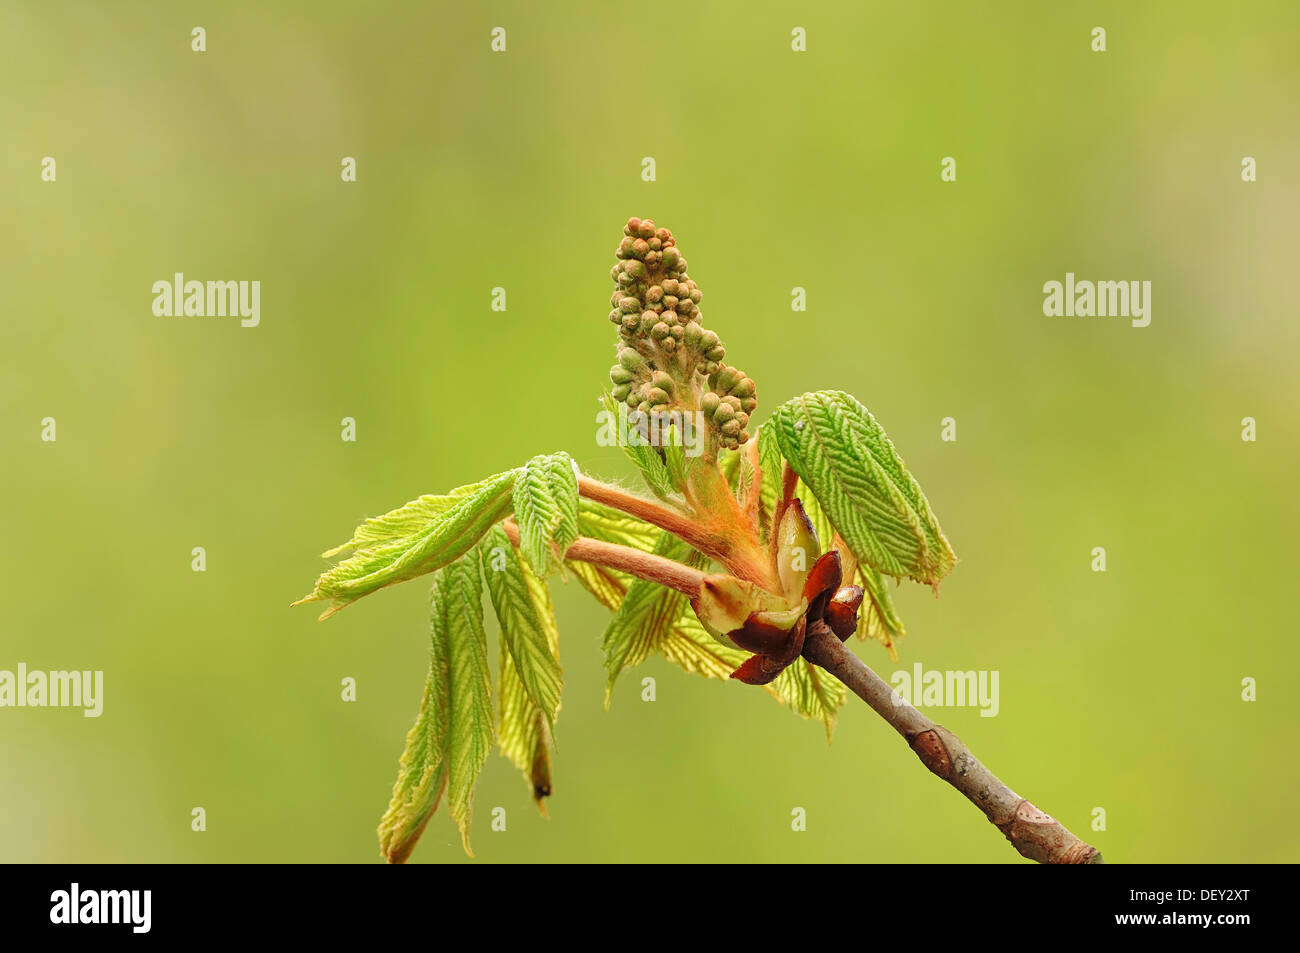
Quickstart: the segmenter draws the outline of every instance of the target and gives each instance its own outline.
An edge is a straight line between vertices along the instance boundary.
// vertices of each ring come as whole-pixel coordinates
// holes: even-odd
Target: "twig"
[[[1042,863],[1073,864],[1102,864],[1101,853],[1074,835],[1059,822],[1016,794],[975,758],[955,734],[930,720],[896,694],[891,687],[855,655],[821,622],[811,627],[803,648],[803,656],[841,681],[905,738],[926,768],[955,788],[980,809],[1024,857]]]

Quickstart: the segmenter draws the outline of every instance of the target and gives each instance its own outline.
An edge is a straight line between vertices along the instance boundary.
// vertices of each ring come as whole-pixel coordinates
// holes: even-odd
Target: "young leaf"
[[[911,578],[935,586],[955,564],[955,557],[916,481],[911,477],[882,428],[856,399],[840,391],[808,393],[779,407],[773,417],[774,433],[782,454],[802,480],[813,490],[834,526],[862,560],[880,573]]]
[[[582,586],[586,589],[607,609],[615,611],[619,608],[633,579],[630,575],[614,569],[576,560],[568,560],[565,564]]]
[[[321,554],[325,558],[331,558],[348,550],[370,547],[382,542],[413,536],[425,529],[448,509],[482,487],[480,483],[456,488],[443,495],[426,494],[382,516],[369,518],[355,530],[351,540]]]
[[[828,740],[832,737],[836,714],[845,699],[845,686],[840,682],[805,659],[800,658],[781,672],[773,684],[777,697],[795,711],[807,718],[819,718],[824,722]]]
[[[634,579],[604,633],[603,644],[608,675],[605,704],[609,706],[615,681],[624,669],[637,665],[660,646],[684,610],[689,611],[689,603],[683,594],[646,580]],[[655,554],[700,568],[706,560],[685,543],[668,533],[663,533],[654,550]]]
[[[449,725],[447,746],[449,810],[460,831],[465,852],[472,856],[469,838],[473,792],[480,771],[494,743],[494,717],[491,680],[483,620],[482,585],[477,554],[470,554],[447,567],[434,578],[434,597],[448,661]]]
[[[861,560],[861,556],[849,546],[850,551],[859,559],[858,572],[867,597],[860,608],[857,634],[861,639],[873,638],[884,646],[893,660],[897,661],[896,641],[905,634],[905,628],[897,614],[885,580],[878,572]],[[834,528],[816,496],[800,479],[796,484],[795,494],[802,502],[806,513],[824,546],[829,546],[834,537]],[[854,578],[846,577],[843,585],[854,585]]]
[[[760,427],[758,437],[758,447],[761,472],[760,503],[760,521],[765,531],[770,531],[770,519],[781,493],[781,484],[784,461],[776,437],[775,428],[770,419]],[[823,540],[824,546],[828,542]]]
[[[473,485],[455,490],[445,498],[451,500],[445,505],[415,501],[385,516],[366,521],[355,533],[352,540],[334,552],[354,546],[357,551],[322,574],[312,592],[297,603],[328,600],[333,604],[319,617],[325,619],[371,592],[442,568],[472,549],[488,528],[509,514],[516,471],[508,471]],[[396,534],[411,529],[405,536]]]
[[[718,679],[729,679],[732,672],[748,658],[750,653],[722,644],[707,632],[688,606],[669,631],[658,649],[664,657],[690,673]]]
[[[540,607],[535,591],[538,587],[545,595],[545,585],[519,557],[501,526],[494,526],[479,545],[481,565],[492,604],[500,626],[502,641],[512,661],[511,671],[523,686],[527,697],[545,716],[548,726],[552,724],[559,707],[562,688],[562,673],[556,654],[554,620],[549,608],[549,596],[545,596],[545,605]]]
[[[751,653],[722,644],[706,631],[684,598],[678,616],[670,624],[658,626],[658,634],[652,643],[641,643],[625,656],[622,667],[629,668],[643,661],[653,651],[658,651],[666,659],[692,674],[724,680],[749,657]],[[818,672],[806,673],[790,670],[807,663],[799,660],[774,681],[762,687],[772,696],[803,717],[832,721],[844,694],[836,695],[838,684]],[[572,560],[569,565],[580,582],[608,608],[618,609],[635,579],[623,573]],[[600,574],[594,583],[584,574],[585,570]]]
[[[893,662],[899,660],[895,642],[906,633],[904,627],[897,614],[885,581],[880,574],[868,565],[861,563],[858,567],[858,577],[861,581],[866,597],[859,611],[858,637],[864,639],[870,638],[880,642],[889,653]]]
[[[631,459],[640,471],[647,485],[656,496],[663,500],[667,500],[677,492],[671,475],[658,449],[641,439],[634,430],[629,440],[621,438],[619,442],[627,456]],[[621,421],[619,406],[607,392],[602,398],[606,411]]]
[[[448,770],[446,755],[449,726],[448,697],[449,674],[445,640],[441,634],[440,606],[434,604],[432,611],[432,629],[430,666],[418,716],[407,737],[389,807],[380,822],[378,831],[382,855],[391,863],[405,863],[437,805],[447,784]]]
[[[606,542],[624,545],[647,552],[652,551],[662,532],[655,527],[621,511],[581,496],[579,500],[578,523],[580,535]]]
[[[521,554],[535,572],[544,577],[551,574],[561,565],[564,553],[578,536],[578,492],[576,471],[571,456],[562,452],[534,457],[521,468],[514,488],[513,501],[515,518],[519,526]]]
[[[504,637],[501,641],[500,672],[498,690],[498,740],[501,751],[524,774],[540,812],[546,814],[543,799],[551,794],[550,750],[552,743],[552,728],[559,706],[558,691],[554,708],[548,712],[537,704],[521,678],[515,658]],[[558,675],[558,632],[547,585],[521,561],[517,561],[526,589],[532,612],[545,636],[548,653],[555,662],[555,670]]]

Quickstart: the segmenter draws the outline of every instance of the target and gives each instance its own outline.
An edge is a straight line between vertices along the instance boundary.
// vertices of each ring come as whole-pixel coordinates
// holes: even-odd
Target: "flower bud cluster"
[[[703,410],[722,447],[737,448],[749,439],[747,423],[757,404],[754,382],[739,371],[722,363],[727,351],[715,332],[702,327],[699,305],[703,294],[687,273],[687,266],[670,231],[648,219],[630,218],[616,253],[619,260],[609,273],[617,286],[612,297],[609,319],[619,330],[618,362],[610,371],[613,398],[643,412],[674,407]]]

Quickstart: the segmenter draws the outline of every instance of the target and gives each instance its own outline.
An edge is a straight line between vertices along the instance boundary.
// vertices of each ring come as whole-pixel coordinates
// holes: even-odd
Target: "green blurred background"
[[[1296,262],[1300,8],[1293,3],[722,3],[652,7],[609,4],[7,3],[0,7],[0,441],[7,544],[0,551],[0,668],[104,669],[105,712],[0,709],[0,861],[378,861],[375,832],[425,677],[427,587],[422,580],[380,593],[325,624],[289,605],[327,564],[317,557],[367,516],[564,448],[590,473],[631,481],[630,464],[595,443],[595,402],[612,357],[608,272],[625,218],[646,215],[673,229],[705,294],[703,315],[759,386],[760,414],[806,389],[845,388],[873,409],[922,483],[962,561],[937,599],[917,585],[897,591],[908,633],[898,668],[998,669],[1002,711],[931,710],[1011,785],[1103,850],[1109,861],[1297,861],[1295,551],[1300,434]],[[611,711],[602,710],[601,609],[573,584],[556,591],[566,682],[549,822],[538,817],[515,770],[494,754],[476,795],[475,846],[481,861],[1018,861],[1017,855],[969,803],[928,774],[889,727],[851,699],[833,742],[753,688],[698,679],[655,659],[620,680]],[[1152,280],[1153,323],[1043,317],[1041,285],[1069,271],[1081,278]],[[179,271],[192,278],[261,280],[261,323],[153,316],[151,283]],[[452,821],[438,813],[413,860],[464,862]],[[877,645],[856,646],[885,675],[896,669]],[[940,182],[940,157],[957,157],[958,182]],[[340,181],[341,157],[357,157],[358,182]],[[1244,155],[1258,158],[1259,182],[1240,181]],[[658,679],[658,701],[639,701],[643,675]],[[207,53],[190,52],[191,27],[207,29]],[[41,157],[57,158],[57,183],[40,181]],[[1108,572],[1090,571],[1092,547],[1107,547]],[[507,52],[489,52],[493,26],[507,28]],[[1258,443],[1240,440],[1242,417],[1258,419]],[[1108,29],[1108,52],[1090,51],[1092,27]],[[792,287],[807,288],[808,312],[791,313]],[[492,287],[507,288],[508,311],[489,310]],[[507,832],[489,830],[492,807],[508,810]],[[807,29],[807,53],[790,51],[792,27]],[[358,701],[340,700],[341,678],[358,679]],[[207,548],[207,572],[190,571],[192,547]],[[657,182],[641,181],[641,157],[657,158]],[[1242,678],[1258,679],[1259,701],[1241,701]],[[43,417],[57,418],[57,443],[40,441]],[[957,418],[958,441],[939,440],[944,416]],[[791,808],[807,809],[807,832],[791,832]],[[206,808],[207,832],[190,831],[192,807]],[[342,417],[357,419],[357,442],[340,440]],[[1092,808],[1107,810],[1107,830],[1091,831]]]

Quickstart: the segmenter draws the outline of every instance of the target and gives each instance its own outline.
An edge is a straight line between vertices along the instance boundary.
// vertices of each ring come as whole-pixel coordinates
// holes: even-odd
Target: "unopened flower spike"
[[[722,449],[736,449],[750,440],[749,422],[757,406],[755,383],[740,370],[722,363],[727,351],[715,332],[703,327],[702,293],[687,271],[687,263],[669,229],[656,226],[651,219],[630,218],[624,228],[624,236],[615,252],[618,262],[609,272],[616,287],[611,298],[610,321],[618,327],[617,361],[610,373],[613,398],[642,413],[661,411],[701,412],[713,442]]]

